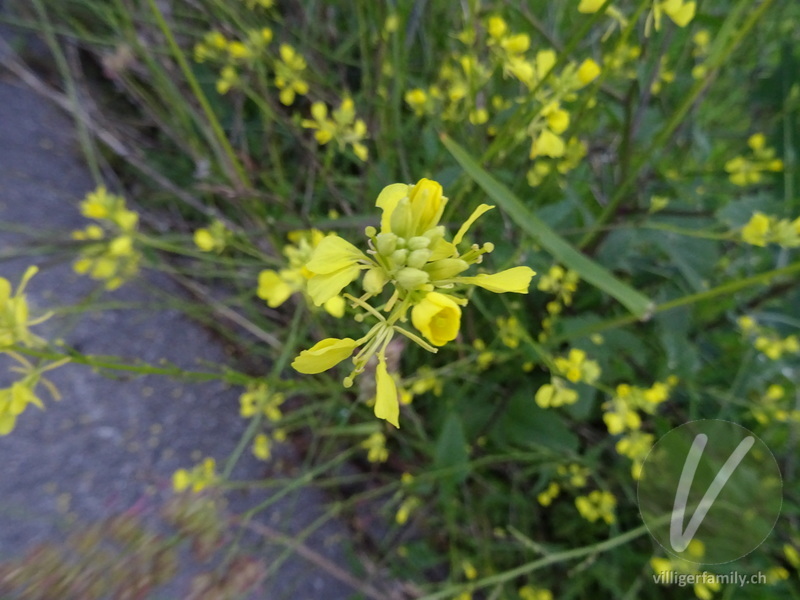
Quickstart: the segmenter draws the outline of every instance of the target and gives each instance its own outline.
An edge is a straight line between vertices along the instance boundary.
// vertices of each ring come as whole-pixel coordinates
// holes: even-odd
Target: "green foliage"
[[[797,598],[799,492],[794,474],[798,434],[800,175],[797,168],[800,94],[798,3],[767,0],[564,2],[308,2],[36,0],[34,12],[17,17],[58,39],[53,51],[81,48],[84,67],[100,65],[104,78],[93,82],[110,130],[90,126],[89,155],[114,162],[143,216],[129,249],[140,268],[168,269],[204,293],[184,310],[218,330],[250,362],[196,373],[96,357],[51,346],[13,349],[47,360],[69,359],[92,366],[245,385],[241,415],[251,420],[238,448],[218,474],[197,464],[180,481],[223,489],[251,484],[229,479],[234,465],[247,449],[268,461],[274,444],[295,443],[306,452],[303,470],[284,491],[318,480],[337,498],[327,518],[344,512],[356,519],[365,501],[386,523],[367,545],[386,566],[385,580],[407,580],[426,598],[559,598],[626,597],[683,598],[687,589],[652,582],[664,553],[648,538],[636,505],[637,472],[657,437],[690,419],[717,418],[739,422],[764,439],[785,471],[783,517],[764,545],[734,564],[706,568],[710,572],[765,572],[770,586],[693,588],[700,598]],[[487,241],[469,266],[489,273],[526,265],[538,271],[527,294],[491,294],[482,289],[450,291],[447,277],[432,280],[465,302],[455,338],[439,345],[419,326],[398,320],[413,336],[386,338],[376,361],[356,361],[358,380],[341,369],[306,358],[306,377],[288,368],[294,355],[332,337],[352,351],[374,323],[358,284],[350,284],[348,302],[328,304],[307,282],[323,258],[316,248],[332,232],[353,243],[381,222],[376,197],[390,183],[414,184],[426,177],[441,184],[448,200],[440,217],[450,237],[479,204],[496,203],[466,234],[465,242]],[[400,430],[373,416],[396,388],[400,399]],[[373,283],[377,313],[390,303],[388,282]],[[337,467],[352,458],[360,470],[345,486]],[[69,90],[83,80],[82,73],[61,69]]]

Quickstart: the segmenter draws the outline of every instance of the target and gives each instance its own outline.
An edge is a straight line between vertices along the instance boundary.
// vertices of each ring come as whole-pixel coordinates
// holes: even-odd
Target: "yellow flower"
[[[376,432],[370,435],[367,439],[361,442],[360,446],[368,451],[367,460],[372,463],[376,463],[385,462],[388,458],[388,451],[386,448],[386,439],[384,433]]]
[[[215,466],[215,462],[213,458],[206,458],[201,464],[197,465],[190,471],[184,469],[180,469],[175,472],[173,476],[173,486],[176,492],[180,492],[187,489],[191,486],[192,491],[196,493],[211,485],[216,481]]]
[[[657,0],[653,6],[652,17],[657,32],[661,27],[662,14],[666,14],[674,23],[680,27],[685,27],[694,18],[696,10],[696,2],[692,1],[688,2],[685,0]]]
[[[741,233],[743,241],[749,244],[764,247],[767,243],[767,237],[770,227],[770,218],[766,215],[760,212],[755,212],[747,224],[743,228]]]
[[[578,398],[578,393],[574,390],[568,387],[563,380],[557,377],[553,377],[551,383],[542,385],[537,391],[534,398],[537,405],[542,408],[557,407],[564,405],[574,404]]]
[[[444,197],[441,185],[437,182],[422,178],[415,186],[403,184],[394,184],[386,187],[380,194],[376,202],[376,206],[382,209],[381,232],[386,233],[393,233],[402,238],[421,236],[436,226],[440,220],[448,199]]]
[[[339,236],[331,235],[324,238],[316,247],[306,267],[313,275],[309,280],[307,285],[309,293],[315,305],[319,306],[336,296],[349,284],[358,277],[362,268],[361,262],[369,262],[366,256],[357,248]]]
[[[546,490],[537,495],[537,500],[541,506],[549,506],[555,498],[559,495],[560,491],[560,487],[558,483],[554,482],[550,482]]]
[[[297,289],[297,288],[288,282],[289,278],[286,272],[281,272],[284,276],[273,270],[264,270],[259,273],[257,296],[267,301],[269,307],[274,308],[283,304]]]
[[[329,369],[352,355],[358,342],[350,338],[339,339],[335,338],[328,338],[318,342],[311,348],[300,353],[291,364],[299,373],[310,374],[320,373]]]
[[[616,499],[613,494],[607,491],[594,490],[587,496],[580,496],[575,499],[575,503],[576,507],[582,516],[591,522],[595,522],[599,519],[603,519],[607,524],[611,524],[615,522],[614,510],[616,506]]]
[[[356,156],[362,161],[366,161],[368,157],[368,150],[362,142],[367,133],[366,125],[362,119],[356,119],[354,105],[352,99],[345,98],[338,109],[333,111],[332,119],[328,118],[328,111],[326,105],[321,102],[315,102],[311,108],[312,120],[304,119],[300,122],[304,128],[315,129],[315,136],[318,142],[323,145],[335,139],[342,150],[347,144],[351,145]]]
[[[412,323],[423,335],[427,339],[436,346],[441,346],[454,339],[458,334],[460,326],[461,310],[459,306],[450,296],[437,292],[429,292],[412,310]]]
[[[0,349],[8,348],[17,344],[31,346],[42,340],[30,333],[29,326],[40,323],[47,319],[49,314],[33,321],[29,320],[29,312],[27,300],[24,292],[28,282],[38,271],[38,267],[30,266],[26,270],[15,292],[12,296],[12,288],[10,283],[7,279],[0,277]]]
[[[404,98],[406,102],[412,109],[417,116],[422,116],[425,114],[428,107],[428,96],[426,92],[419,88],[415,88],[406,92]]]
[[[581,1],[577,9],[579,12],[588,14],[597,12],[604,3],[605,0],[581,0]]]
[[[601,68],[593,59],[586,59],[580,65],[577,72],[577,77],[582,85],[587,85],[596,79],[601,74]]]
[[[276,72],[275,79],[275,83],[280,91],[279,96],[281,103],[287,106],[292,104],[297,94],[304,95],[308,92],[309,87],[307,82],[303,79],[302,74],[305,70],[307,66],[306,60],[289,45],[283,44],[279,47],[280,60],[276,62],[275,67]]]
[[[576,348],[570,350],[567,358],[561,357],[556,357],[554,361],[556,368],[563,373],[566,378],[575,383],[583,381],[590,385],[596,381],[600,374],[600,369],[596,361],[588,360],[584,351]]]
[[[531,159],[541,156],[545,156],[554,158],[558,158],[564,156],[566,149],[566,145],[563,139],[555,133],[549,129],[545,128],[541,132],[533,141],[530,153]]]
[[[543,588],[535,588],[529,585],[527,585],[520,588],[518,592],[520,600],[553,600],[553,595],[551,591]]]
[[[193,236],[194,244],[201,250],[205,252],[213,252],[220,253],[225,249],[230,233],[222,222],[215,220],[206,228],[201,228],[196,230]]]
[[[266,434],[260,432],[254,439],[252,448],[252,452],[255,457],[263,461],[268,461],[271,456],[271,444],[269,439]]]

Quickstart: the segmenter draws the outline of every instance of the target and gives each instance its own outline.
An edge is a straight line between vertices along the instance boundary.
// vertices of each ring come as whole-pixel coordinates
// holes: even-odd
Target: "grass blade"
[[[650,299],[617,278],[609,271],[577,250],[528,209],[505,185],[495,179],[477,163],[473,157],[447,135],[441,134],[442,142],[465,171],[513,220],[543,248],[565,266],[577,272],[581,278],[607,293],[616,299],[638,318],[645,319],[651,314],[654,304]]]

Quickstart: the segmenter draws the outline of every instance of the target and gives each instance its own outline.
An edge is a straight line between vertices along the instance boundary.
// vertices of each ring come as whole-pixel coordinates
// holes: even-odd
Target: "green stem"
[[[641,526],[601,542],[587,546],[551,554],[542,558],[501,573],[468,583],[450,587],[444,590],[424,596],[418,600],[436,600],[455,596],[460,593],[502,584],[550,565],[605,552],[627,543],[649,532],[646,524]]]
[[[594,243],[601,234],[602,227],[612,219],[629,190],[637,180],[640,172],[650,160],[657,149],[665,147],[667,141],[684,119],[686,115],[708,84],[710,77],[696,81],[678,109],[645,150],[634,163],[595,223],[594,228],[580,240],[578,247],[582,249]],[[709,58],[708,65],[710,73],[714,71],[727,61],[730,55],[763,15],[773,0],[765,0],[750,16],[725,49],[717,56]],[[735,19],[743,6],[752,4],[752,0],[741,0],[739,6],[729,14],[729,19]]]
[[[664,312],[672,309],[731,294],[742,289],[755,285],[764,284],[775,278],[786,275],[792,275],[800,272],[800,261],[782,268],[776,269],[747,278],[731,281],[706,291],[688,295],[656,305],[652,314]],[[633,315],[624,315],[619,317],[613,318],[552,339],[550,343],[556,345],[568,340],[582,337],[634,323],[640,319]]]
[[[249,187],[247,176],[234,151],[218,119],[192,70],[183,52],[178,45],[170,28],[154,0],[148,0],[152,12],[160,29],[165,37],[173,55],[200,105],[213,131],[215,139],[210,140],[217,149],[221,162],[233,171],[231,178],[241,188],[245,189]]]

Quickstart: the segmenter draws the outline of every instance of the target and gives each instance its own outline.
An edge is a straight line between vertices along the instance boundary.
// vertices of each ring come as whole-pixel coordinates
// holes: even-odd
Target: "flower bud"
[[[458,275],[469,268],[469,264],[465,260],[454,258],[447,258],[438,260],[426,265],[425,269],[429,274],[432,280],[436,281],[439,280],[449,279]]]
[[[407,243],[407,247],[412,251],[424,249],[428,248],[432,240],[424,236],[416,236],[409,239]]]
[[[408,257],[406,264],[410,267],[421,269],[427,262],[431,255],[431,251],[427,249],[419,249],[411,252]]]
[[[429,274],[426,272],[416,268],[407,267],[402,269],[398,272],[396,277],[399,285],[407,290],[411,290],[415,289],[429,281]]]
[[[433,246],[438,240],[443,238],[446,232],[445,227],[441,225],[430,229],[422,235],[430,240],[429,246]]]
[[[385,256],[389,256],[395,251],[397,244],[397,237],[394,233],[379,233],[376,238],[376,246],[378,253]]]
[[[402,249],[398,250],[395,250],[389,257],[396,266],[401,266],[405,265],[408,257],[409,253],[407,249]]]
[[[387,281],[386,275],[383,269],[375,268],[371,268],[365,274],[362,282],[364,290],[368,293],[373,294],[377,294],[381,292]]]

